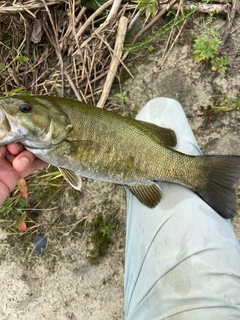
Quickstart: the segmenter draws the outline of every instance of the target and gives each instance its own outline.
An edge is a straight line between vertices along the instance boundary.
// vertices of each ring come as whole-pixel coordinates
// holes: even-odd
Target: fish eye
[[[32,109],[30,105],[26,103],[24,103],[19,106],[19,110],[24,113],[29,113],[31,110]]]

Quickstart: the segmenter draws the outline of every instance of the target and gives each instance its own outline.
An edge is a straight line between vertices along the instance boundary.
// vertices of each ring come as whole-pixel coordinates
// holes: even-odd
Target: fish
[[[125,186],[141,203],[150,208],[154,208],[159,204],[162,194],[158,181],[168,181],[182,185],[192,190],[221,216],[227,219],[232,218],[236,213],[236,183],[240,177],[240,156],[234,155],[203,155],[195,156],[184,154],[173,149],[177,143],[176,133],[168,128],[160,127],[154,124],[130,118],[71,99],[49,96],[13,96],[13,97],[0,97],[0,145],[16,142],[20,143],[37,157],[57,167],[73,188],[80,190],[82,185],[82,177],[113,183]]]

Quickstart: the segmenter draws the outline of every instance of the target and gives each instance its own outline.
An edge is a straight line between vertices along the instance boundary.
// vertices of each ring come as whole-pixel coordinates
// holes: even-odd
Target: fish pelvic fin
[[[82,185],[82,181],[81,176],[78,175],[74,172],[68,169],[58,167],[59,170],[63,176],[73,188],[77,190],[81,190]]]
[[[160,201],[162,196],[161,189],[159,185],[153,182],[146,185],[130,185],[132,186],[126,185],[126,186],[129,190],[139,201],[145,205],[150,208],[153,208],[157,206],[157,205]]]
[[[195,191],[201,198],[221,216],[224,218],[229,219],[234,217],[236,213],[237,200],[235,183],[240,179],[240,156],[210,156],[201,156],[206,162],[206,166],[208,173],[207,182],[203,188]]]

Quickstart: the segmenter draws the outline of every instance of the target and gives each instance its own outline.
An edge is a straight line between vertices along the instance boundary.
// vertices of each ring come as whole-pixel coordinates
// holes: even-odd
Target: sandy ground
[[[65,320],[69,319],[78,320],[88,319],[95,320],[123,320],[123,283],[124,261],[125,223],[125,201],[124,194],[119,187],[92,181],[85,181],[83,189],[83,196],[80,196],[68,187],[57,201],[57,208],[43,213],[41,217],[48,242],[47,249],[43,252],[42,257],[38,258],[34,250],[31,237],[15,237],[11,239],[1,230],[0,261],[1,270],[0,277],[1,288],[0,293],[0,318],[4,320],[27,319]],[[189,44],[193,26],[189,26],[181,37],[179,42],[161,67],[161,58],[164,46],[163,40],[155,44],[155,50],[146,58],[139,62],[138,57],[131,67],[134,77],[123,84],[123,91],[127,91],[129,99],[128,107],[137,113],[147,101],[155,97],[163,96],[177,99],[183,106],[200,147],[205,154],[240,154],[239,126],[240,118],[239,110],[220,114],[208,126],[204,126],[204,121],[199,108],[212,103],[211,97],[218,95],[227,95],[232,98],[237,98],[240,86],[240,28],[235,32],[224,51],[231,58],[231,66],[224,76],[212,72],[209,67],[194,63],[192,57],[192,48]],[[107,247],[103,253],[96,252],[96,245],[92,240],[92,226],[97,224],[95,218],[100,216],[104,217],[105,227],[113,226],[113,231],[109,232],[108,243]],[[232,223],[239,240],[240,238],[240,220],[237,216]],[[103,256],[93,261],[89,260],[89,255]],[[84,226],[79,222],[83,219],[87,221]],[[239,19],[234,22],[239,25]]]

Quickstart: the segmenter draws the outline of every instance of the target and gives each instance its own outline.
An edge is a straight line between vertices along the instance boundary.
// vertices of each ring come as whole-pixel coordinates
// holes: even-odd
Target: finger
[[[7,148],[10,153],[16,155],[20,153],[25,149],[23,145],[19,143],[11,143],[7,145]]]
[[[22,152],[12,161],[12,164],[15,170],[19,172],[23,172],[27,170],[25,169],[31,168],[34,161],[35,157],[32,153],[26,150]]]
[[[7,152],[6,156],[5,154],[5,159],[7,159],[10,164],[11,162],[11,165],[16,156],[12,155],[11,153]]]
[[[11,190],[10,189],[3,181],[0,181],[0,205],[2,205],[5,200],[8,196]]]
[[[0,158],[2,158],[6,155],[7,151],[7,147],[5,146],[0,146]]]
[[[37,158],[35,158],[34,162],[33,162],[31,167],[26,168],[26,170],[25,170],[19,174],[23,178],[27,176],[36,170],[41,168],[45,165],[47,164],[43,161]]]

